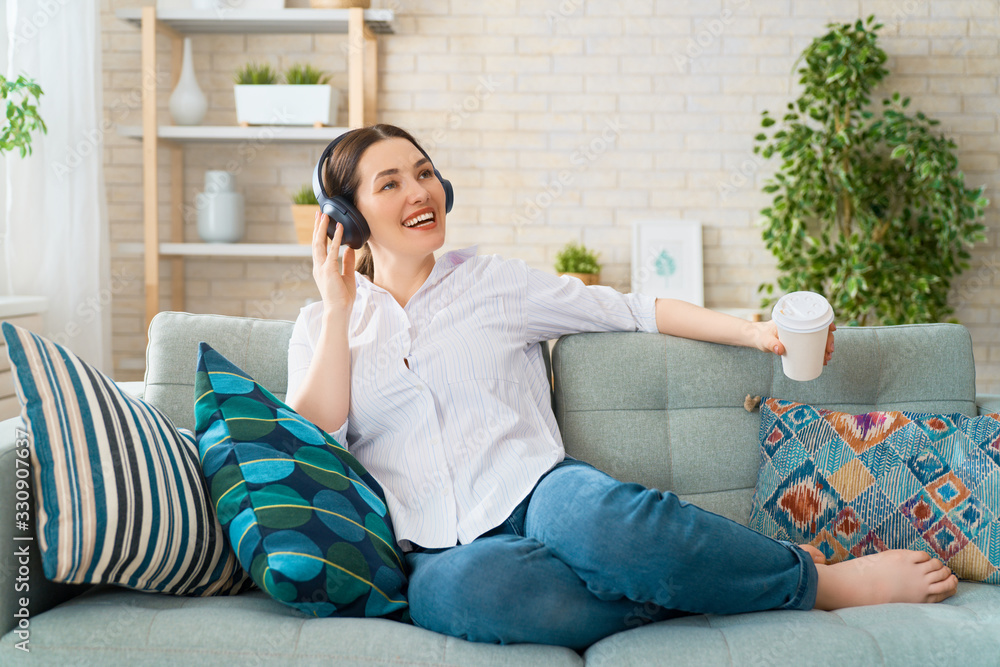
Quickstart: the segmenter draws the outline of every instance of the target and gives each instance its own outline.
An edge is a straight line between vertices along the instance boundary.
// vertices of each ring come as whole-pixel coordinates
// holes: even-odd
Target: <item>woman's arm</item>
[[[656,300],[656,321],[658,330],[662,333],[686,338],[730,345],[750,347],[780,355],[785,354],[785,348],[778,338],[776,326],[773,321],[763,322],[752,322],[697,306],[680,300],[660,298]],[[825,363],[829,361],[834,349],[833,332],[836,327],[831,324],[827,342]]]
[[[331,317],[324,311],[320,335],[306,375],[302,382],[287,399],[287,403],[300,415],[324,430],[332,433],[342,426],[348,416],[350,393],[350,355],[346,321],[342,318]]]
[[[287,399],[287,403],[300,415],[328,432],[333,432],[343,425],[348,416],[350,403],[350,354],[348,327],[356,292],[354,272],[355,266],[354,250],[349,247],[344,250],[343,272],[338,264],[337,252],[343,235],[343,227],[339,224],[329,247],[335,250],[329,253],[326,233],[328,218],[325,214],[316,218],[313,240],[313,275],[323,299],[323,310],[320,333],[305,378]]]

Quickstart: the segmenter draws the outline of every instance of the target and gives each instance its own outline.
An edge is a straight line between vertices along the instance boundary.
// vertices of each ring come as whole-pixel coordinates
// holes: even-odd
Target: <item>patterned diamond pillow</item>
[[[359,462],[322,430],[304,419],[204,342],[200,345],[195,390],[196,431],[203,470],[209,482],[217,513],[240,562],[260,588],[277,600],[312,616],[383,616],[403,620],[409,617],[404,593],[407,581],[403,557],[396,543],[381,487]]]
[[[114,382],[65,348],[6,321],[1,325],[12,365],[23,417],[29,432],[38,519],[38,537],[45,576],[50,580],[68,583],[112,583],[139,590],[194,596],[238,593],[253,586],[223,536],[200,471],[193,433],[176,429],[167,417],[154,407],[121,391]]]
[[[903,412],[874,412],[855,416],[789,401],[770,398],[761,403],[761,465],[751,508],[750,527],[774,538],[817,546],[832,563],[893,548],[921,550],[941,559],[961,578],[1000,585],[1000,413],[971,418],[960,414],[934,415]]]

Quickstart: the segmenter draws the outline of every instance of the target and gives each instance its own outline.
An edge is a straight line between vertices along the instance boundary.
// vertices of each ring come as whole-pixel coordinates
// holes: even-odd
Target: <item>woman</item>
[[[383,485],[397,537],[410,567],[409,598],[413,620],[420,626],[475,641],[549,643],[580,649],[618,630],[681,613],[735,613],[766,609],[827,609],[894,601],[935,602],[954,594],[958,581],[942,563],[921,552],[893,551],[828,566],[818,549],[779,542],[661,492],[617,481],[582,462],[566,458],[551,408],[539,342],[578,331],[640,330],[755,348],[780,355],[784,352],[772,323],[751,323],[678,301],[630,295],[533,270],[522,262],[461,250],[433,257],[445,240],[446,193],[427,156],[408,133],[389,125],[357,129],[337,145],[323,170],[327,192],[349,197],[370,226],[371,236],[355,266],[355,251],[347,247],[340,266],[337,251],[344,234],[340,224],[328,246],[326,215],[317,218],[313,241],[313,274],[323,299],[301,310],[289,350],[289,404],[345,444]],[[832,325],[825,357],[833,353]]]

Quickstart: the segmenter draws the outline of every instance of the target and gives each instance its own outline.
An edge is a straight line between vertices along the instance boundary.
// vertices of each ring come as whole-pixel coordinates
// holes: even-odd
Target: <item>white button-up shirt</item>
[[[383,486],[396,536],[405,549],[412,543],[431,549],[467,543],[503,522],[544,473],[564,458],[564,448],[551,406],[549,387],[539,343],[565,334],[587,331],[656,331],[654,298],[621,293],[607,286],[587,287],[574,278],[559,277],[528,267],[524,261],[477,255],[474,247],[441,255],[427,280],[402,308],[388,292],[356,273],[357,293],[349,325],[351,361],[350,413],[344,425],[333,434]],[[322,302],[303,307],[296,321],[289,348],[289,395],[304,380],[321,329]]]

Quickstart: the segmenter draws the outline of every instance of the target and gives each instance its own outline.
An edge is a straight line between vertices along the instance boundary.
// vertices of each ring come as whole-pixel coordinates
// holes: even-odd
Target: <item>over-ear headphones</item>
[[[333,238],[338,221],[344,228],[343,243],[355,249],[360,249],[370,236],[369,226],[364,217],[349,198],[342,195],[331,197],[327,194],[323,185],[322,171],[323,166],[339,143],[355,131],[349,131],[339,136],[328,145],[319,159],[313,174],[313,190],[322,213],[328,214],[330,220],[327,231],[328,237]],[[434,174],[443,186],[446,197],[446,212],[451,212],[454,201],[454,190],[452,184],[442,176],[432,163]],[[416,146],[429,161],[431,159],[421,147]]]

